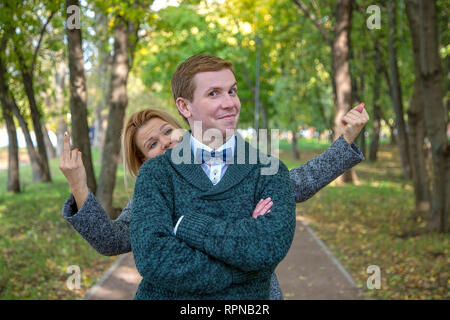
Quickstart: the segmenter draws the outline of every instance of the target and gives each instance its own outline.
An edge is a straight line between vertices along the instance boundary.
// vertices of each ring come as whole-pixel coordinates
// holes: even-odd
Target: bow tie
[[[198,150],[197,148],[197,153],[198,159],[202,158],[202,164],[209,162],[211,160],[218,162],[230,162],[232,158],[232,148],[227,148],[220,151],[211,151],[211,152],[204,149],[199,148]]]

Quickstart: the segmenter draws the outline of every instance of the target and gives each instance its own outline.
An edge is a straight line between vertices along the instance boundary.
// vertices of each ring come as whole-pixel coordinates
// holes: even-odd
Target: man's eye
[[[215,91],[213,91],[208,94],[211,96],[216,96],[217,94],[217,92]]]
[[[228,92],[231,94],[236,94],[237,90],[238,89],[232,89]]]

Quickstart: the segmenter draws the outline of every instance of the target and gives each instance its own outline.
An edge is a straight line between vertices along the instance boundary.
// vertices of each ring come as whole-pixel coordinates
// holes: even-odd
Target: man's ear
[[[190,110],[190,104],[189,100],[186,99],[181,97],[178,97],[176,100],[176,105],[180,113],[187,119],[191,117],[192,115],[191,111]]]

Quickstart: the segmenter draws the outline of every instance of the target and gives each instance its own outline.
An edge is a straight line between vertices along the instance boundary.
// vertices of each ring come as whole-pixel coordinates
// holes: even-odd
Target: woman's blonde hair
[[[128,193],[126,175],[126,171],[128,170],[132,177],[136,178],[141,165],[146,161],[144,154],[139,149],[136,143],[135,138],[138,129],[150,120],[154,118],[158,118],[170,124],[176,129],[181,129],[182,127],[171,115],[161,110],[149,108],[142,110],[131,115],[123,131],[122,138],[122,149],[124,172],[124,178],[125,186]]]

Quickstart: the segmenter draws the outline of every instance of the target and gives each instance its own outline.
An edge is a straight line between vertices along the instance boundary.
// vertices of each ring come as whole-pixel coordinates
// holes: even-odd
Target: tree
[[[66,0],[66,12],[68,20],[66,27],[68,50],[68,61],[70,73],[70,105],[72,124],[72,135],[73,143],[82,153],[82,160],[86,170],[88,188],[95,194],[97,188],[91,153],[89,132],[87,119],[86,82],[84,72],[84,59],[83,54],[81,29],[76,27],[69,27],[69,20],[73,11],[69,8],[80,8],[79,0]]]
[[[414,58],[416,69],[416,75],[420,77],[418,85],[422,88],[426,131],[431,144],[432,162],[432,173],[431,212],[428,226],[432,230],[444,232],[449,230],[448,216],[450,208],[450,157],[450,150],[446,134],[448,118],[443,102],[442,79],[442,67],[438,47],[436,1],[406,0],[406,11],[413,40],[417,41],[415,47],[419,49],[414,51]]]
[[[6,48],[7,38],[4,33],[0,42],[0,101],[2,114],[6,124],[8,137],[8,174],[7,191],[20,192],[19,169],[18,146],[17,136],[12,111],[12,106],[13,102],[10,96],[9,89],[5,78],[6,74],[5,65],[3,61],[4,59],[2,56]]]
[[[409,157],[409,152],[408,137],[406,132],[402,99],[402,95],[397,62],[396,41],[396,6],[395,1],[389,0],[388,9],[389,33],[389,61],[391,80],[391,89],[393,105],[396,116],[396,127],[398,131],[398,139],[403,172],[403,176],[408,179],[411,178],[411,169]]]
[[[327,44],[331,47],[332,65],[332,85],[335,93],[334,98],[336,111],[334,122],[334,140],[338,138],[343,132],[343,125],[341,121],[342,117],[351,109],[352,97],[351,77],[350,73],[349,58],[350,35],[353,1],[349,0],[340,0],[337,2],[335,15],[336,19],[335,25],[331,32],[334,34],[333,39],[330,35],[330,31],[322,25],[312,12],[301,0],[292,0],[301,10],[305,15],[311,21],[321,34]],[[353,170],[349,170],[336,180],[338,182],[353,182]]]
[[[48,15],[47,20],[41,24],[39,17],[26,15],[22,15],[16,28],[20,28],[20,32],[14,32],[12,35],[13,48],[17,58],[17,66],[21,76],[24,88],[29,104],[30,112],[36,138],[38,152],[35,157],[39,167],[39,176],[35,177],[38,181],[51,182],[51,177],[45,143],[42,129],[41,116],[37,103],[34,90],[34,73],[36,68],[38,57],[42,42],[46,32],[47,27],[57,11],[57,6],[52,2],[49,8],[45,8]],[[37,34],[38,36],[37,43],[31,52],[24,49],[28,47],[24,44]],[[14,22],[10,20],[6,30],[13,31]],[[31,9],[28,7],[21,7],[22,12]],[[7,7],[10,11],[12,7]],[[33,33],[36,29],[37,33]],[[28,34],[30,31],[31,35]]]
[[[129,59],[128,55],[130,22],[126,20],[121,15],[115,18],[114,33],[114,51],[112,67],[112,76],[110,86],[111,96],[107,130],[106,131],[99,180],[99,184],[96,196],[104,208],[111,218],[116,218],[117,216],[112,207],[113,190],[114,190],[117,165],[120,161],[119,153],[121,148],[120,141],[123,122],[128,101],[126,88],[129,69]]]

